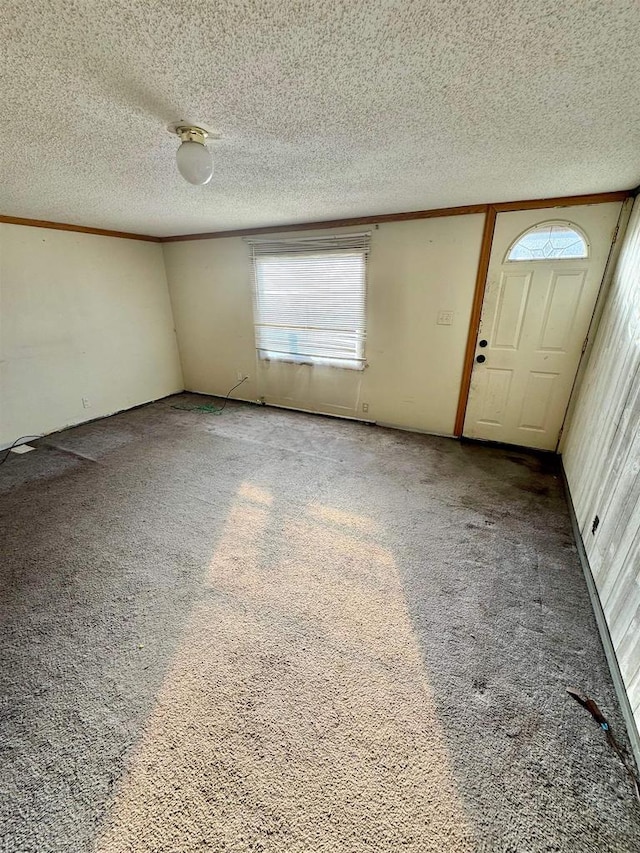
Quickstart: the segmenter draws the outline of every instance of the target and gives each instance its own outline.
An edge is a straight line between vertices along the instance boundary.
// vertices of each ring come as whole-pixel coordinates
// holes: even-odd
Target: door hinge
[[[612,238],[612,243],[613,245],[616,241],[618,236],[619,230],[619,225],[618,223],[615,227]]]
[[[587,336],[584,341],[582,346],[581,353],[582,355],[585,352],[588,345],[588,336]]]
[[[564,424],[560,429],[558,435],[557,443],[559,443],[561,439],[563,432],[564,428]]]

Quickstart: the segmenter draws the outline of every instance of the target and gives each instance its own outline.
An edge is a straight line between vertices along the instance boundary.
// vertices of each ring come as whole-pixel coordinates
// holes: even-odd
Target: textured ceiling
[[[126,0],[31,0],[4,0],[0,7],[2,139],[0,158],[0,213],[163,235],[325,219],[417,209],[628,188],[640,182],[640,15],[637,0],[341,0]],[[166,133],[165,125],[179,118],[200,119],[223,135],[213,146],[216,170],[210,185],[195,188],[182,181],[175,167],[176,138]]]

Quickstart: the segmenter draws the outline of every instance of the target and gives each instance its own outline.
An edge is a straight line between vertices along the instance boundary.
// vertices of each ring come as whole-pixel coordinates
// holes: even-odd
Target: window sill
[[[355,371],[363,371],[367,364],[358,361],[348,362],[339,362],[328,359],[315,359],[288,357],[277,357],[260,355],[260,360],[266,362],[271,362],[296,365],[296,366],[319,367],[330,367],[335,369],[339,369]]]

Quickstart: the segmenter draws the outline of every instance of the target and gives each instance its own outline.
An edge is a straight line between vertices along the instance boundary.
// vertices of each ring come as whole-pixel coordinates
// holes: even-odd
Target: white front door
[[[492,247],[463,435],[467,437],[551,450],[556,447],[604,271],[621,205],[614,203],[558,209],[498,213]]]

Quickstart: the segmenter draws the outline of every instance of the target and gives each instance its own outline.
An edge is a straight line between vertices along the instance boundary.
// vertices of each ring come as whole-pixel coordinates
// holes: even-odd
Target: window
[[[507,255],[507,261],[521,261],[563,259],[583,259],[588,257],[588,244],[586,239],[572,223],[555,221],[542,223],[528,230],[517,239],[510,249]]]
[[[364,367],[366,281],[369,234],[344,234],[330,237],[266,241],[250,241],[254,270],[254,314],[256,347],[261,358],[311,364],[324,364],[360,370]]]

